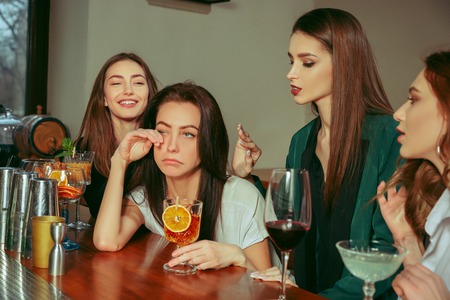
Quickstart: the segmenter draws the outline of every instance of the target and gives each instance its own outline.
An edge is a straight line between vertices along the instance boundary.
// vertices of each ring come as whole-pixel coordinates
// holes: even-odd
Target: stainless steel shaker
[[[57,194],[57,189],[58,183],[56,179],[42,178],[32,178],[30,181],[30,190],[28,199],[28,203],[25,215],[25,222],[22,235],[22,249],[21,254],[22,258],[28,259],[32,257],[32,226],[31,218],[35,216],[42,216],[46,215],[51,216],[58,216],[59,214]]]
[[[6,240],[7,227],[8,223],[8,209],[10,205],[12,189],[12,185],[13,177],[16,168],[8,167],[0,167],[0,204],[1,208],[0,223],[0,244],[4,244]]]
[[[60,222],[55,222],[50,225],[50,233],[52,238],[54,242],[54,246],[52,248],[50,252],[49,259],[49,263],[48,274],[54,276],[58,276],[66,273],[65,249],[62,244],[62,242],[66,234],[67,230],[67,224]]]
[[[12,194],[10,206],[8,209],[8,220],[7,233],[5,247],[8,250],[21,252],[22,248],[22,238],[25,221],[25,215],[28,203],[28,199],[30,188],[30,180],[38,175],[34,172],[28,172],[18,171],[14,173],[12,185]]]

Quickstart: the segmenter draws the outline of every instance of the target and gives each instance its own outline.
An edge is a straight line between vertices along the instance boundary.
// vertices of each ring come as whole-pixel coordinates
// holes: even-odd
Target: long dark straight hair
[[[334,208],[336,199],[338,199],[344,179],[344,175],[348,174],[352,178],[359,166],[354,163],[356,158],[361,157],[361,138],[363,125],[366,114],[383,114],[392,115],[393,110],[388,100],[378,73],[374,56],[364,30],[358,20],[351,14],[343,10],[327,8],[310,11],[299,18],[293,26],[292,33],[301,32],[318,40],[326,51],[332,55],[333,71],[332,105],[331,112],[330,154],[327,171],[324,195],[325,207],[330,211]],[[319,114],[317,106],[314,102],[311,107],[315,114]]]
[[[199,150],[201,175],[198,190],[198,199],[203,201],[202,219],[199,239],[215,240],[216,232],[216,225],[221,213],[222,195],[227,176],[226,172],[229,147],[229,141],[224,121],[218,104],[214,98],[206,89],[191,82],[176,83],[163,89],[150,101],[144,123],[147,128],[155,128],[158,111],[163,104],[171,102],[191,103],[200,109],[201,117],[197,144]],[[146,188],[147,196],[153,214],[160,224],[163,225],[161,218],[163,210],[163,203],[166,193],[165,177],[156,164],[152,148],[143,161],[145,172],[143,178],[143,182]]]

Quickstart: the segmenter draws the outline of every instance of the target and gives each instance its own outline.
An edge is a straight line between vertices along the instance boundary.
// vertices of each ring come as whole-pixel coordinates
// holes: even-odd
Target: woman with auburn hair
[[[407,248],[409,252],[404,261],[405,269],[395,280],[393,285],[397,293],[406,299],[450,299],[450,254],[448,250],[450,239],[450,76],[450,52],[437,52],[425,58],[425,66],[410,87],[408,100],[395,112],[394,117],[399,123],[398,130],[401,134],[398,140],[401,145],[400,154],[406,160],[387,183],[382,182],[379,187],[378,199],[382,213],[392,233],[396,243]],[[398,192],[396,186],[401,186]]]
[[[150,129],[141,129],[128,133],[119,145],[111,159],[111,172],[94,230],[94,244],[100,251],[117,251],[124,247],[139,227],[143,224],[154,233],[164,235],[162,218],[163,210],[163,200],[167,198],[200,199],[203,203],[199,241],[175,250],[169,265],[173,266],[185,262],[196,265],[199,270],[221,268],[233,265],[248,268],[252,270],[263,270],[271,266],[268,237],[263,221],[264,207],[264,200],[256,188],[246,180],[233,176],[228,176],[226,172],[229,147],[228,136],[220,109],[215,99],[206,89],[189,82],[168,86],[155,95],[148,107],[144,124]],[[126,170],[130,163],[138,160],[146,171],[143,175],[143,186],[138,187],[123,197],[123,183]]]
[[[348,12],[330,8],[323,8],[313,10],[301,16],[295,23],[291,33],[288,54],[292,66],[287,76],[295,104],[310,104],[317,117],[297,132],[292,138],[286,161],[286,168],[305,168],[310,173],[313,209],[313,221],[311,227],[294,251],[294,273],[297,284],[304,289],[335,299],[361,299],[363,295],[361,280],[351,275],[344,266],[335,245],[339,240],[356,239],[370,240],[374,239],[392,242],[392,236],[383,219],[376,201],[370,201],[375,196],[379,182],[388,179],[394,173],[398,154],[396,123],[392,118],[393,109],[388,101],[378,73],[374,56],[364,30],[358,20]],[[260,153],[259,149],[240,125],[238,126],[239,139],[236,145],[233,167],[236,175],[248,178]],[[397,297],[391,287],[393,277],[377,283],[375,297],[382,299]],[[280,280],[280,271],[274,268],[252,275],[263,280]]]
[[[144,113],[150,100],[157,93],[157,83],[147,64],[137,55],[133,53],[120,53],[108,59],[101,68],[95,80],[87,107],[76,141],[78,149],[82,151],[95,151],[91,177],[92,183],[86,187],[84,196],[92,216],[96,219],[108,178],[110,171],[110,160],[115,150],[125,134],[143,126]],[[126,177],[125,183],[128,191],[137,186],[142,169],[138,168],[132,172],[132,167]],[[131,176],[133,172],[137,176]]]

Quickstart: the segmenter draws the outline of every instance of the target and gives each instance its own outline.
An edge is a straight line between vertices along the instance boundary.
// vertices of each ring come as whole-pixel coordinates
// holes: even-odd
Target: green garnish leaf
[[[56,155],[55,158],[63,157],[65,156],[69,156],[75,153],[75,146],[71,138],[64,138],[62,142],[61,148],[62,152]]]

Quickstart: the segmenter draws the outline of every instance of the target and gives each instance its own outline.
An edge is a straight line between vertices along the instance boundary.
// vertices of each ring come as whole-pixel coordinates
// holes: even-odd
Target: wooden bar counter
[[[79,243],[81,247],[74,251],[66,252],[67,274],[60,276],[48,276],[48,269],[33,268],[31,260],[21,260],[22,265],[52,284],[68,297],[75,299],[234,299],[277,299],[279,288],[279,283],[267,283],[249,278],[250,271],[239,267],[230,267],[219,270],[198,271],[192,275],[177,275],[169,273],[163,270],[163,266],[170,258],[175,245],[168,243],[165,238],[148,231],[144,228],[138,231],[129,243],[120,251],[111,253],[97,251],[92,241],[93,228],[79,232],[69,229],[69,238]],[[321,297],[298,288],[287,286],[287,299],[325,299]],[[17,252],[6,252],[8,256],[18,259]]]

